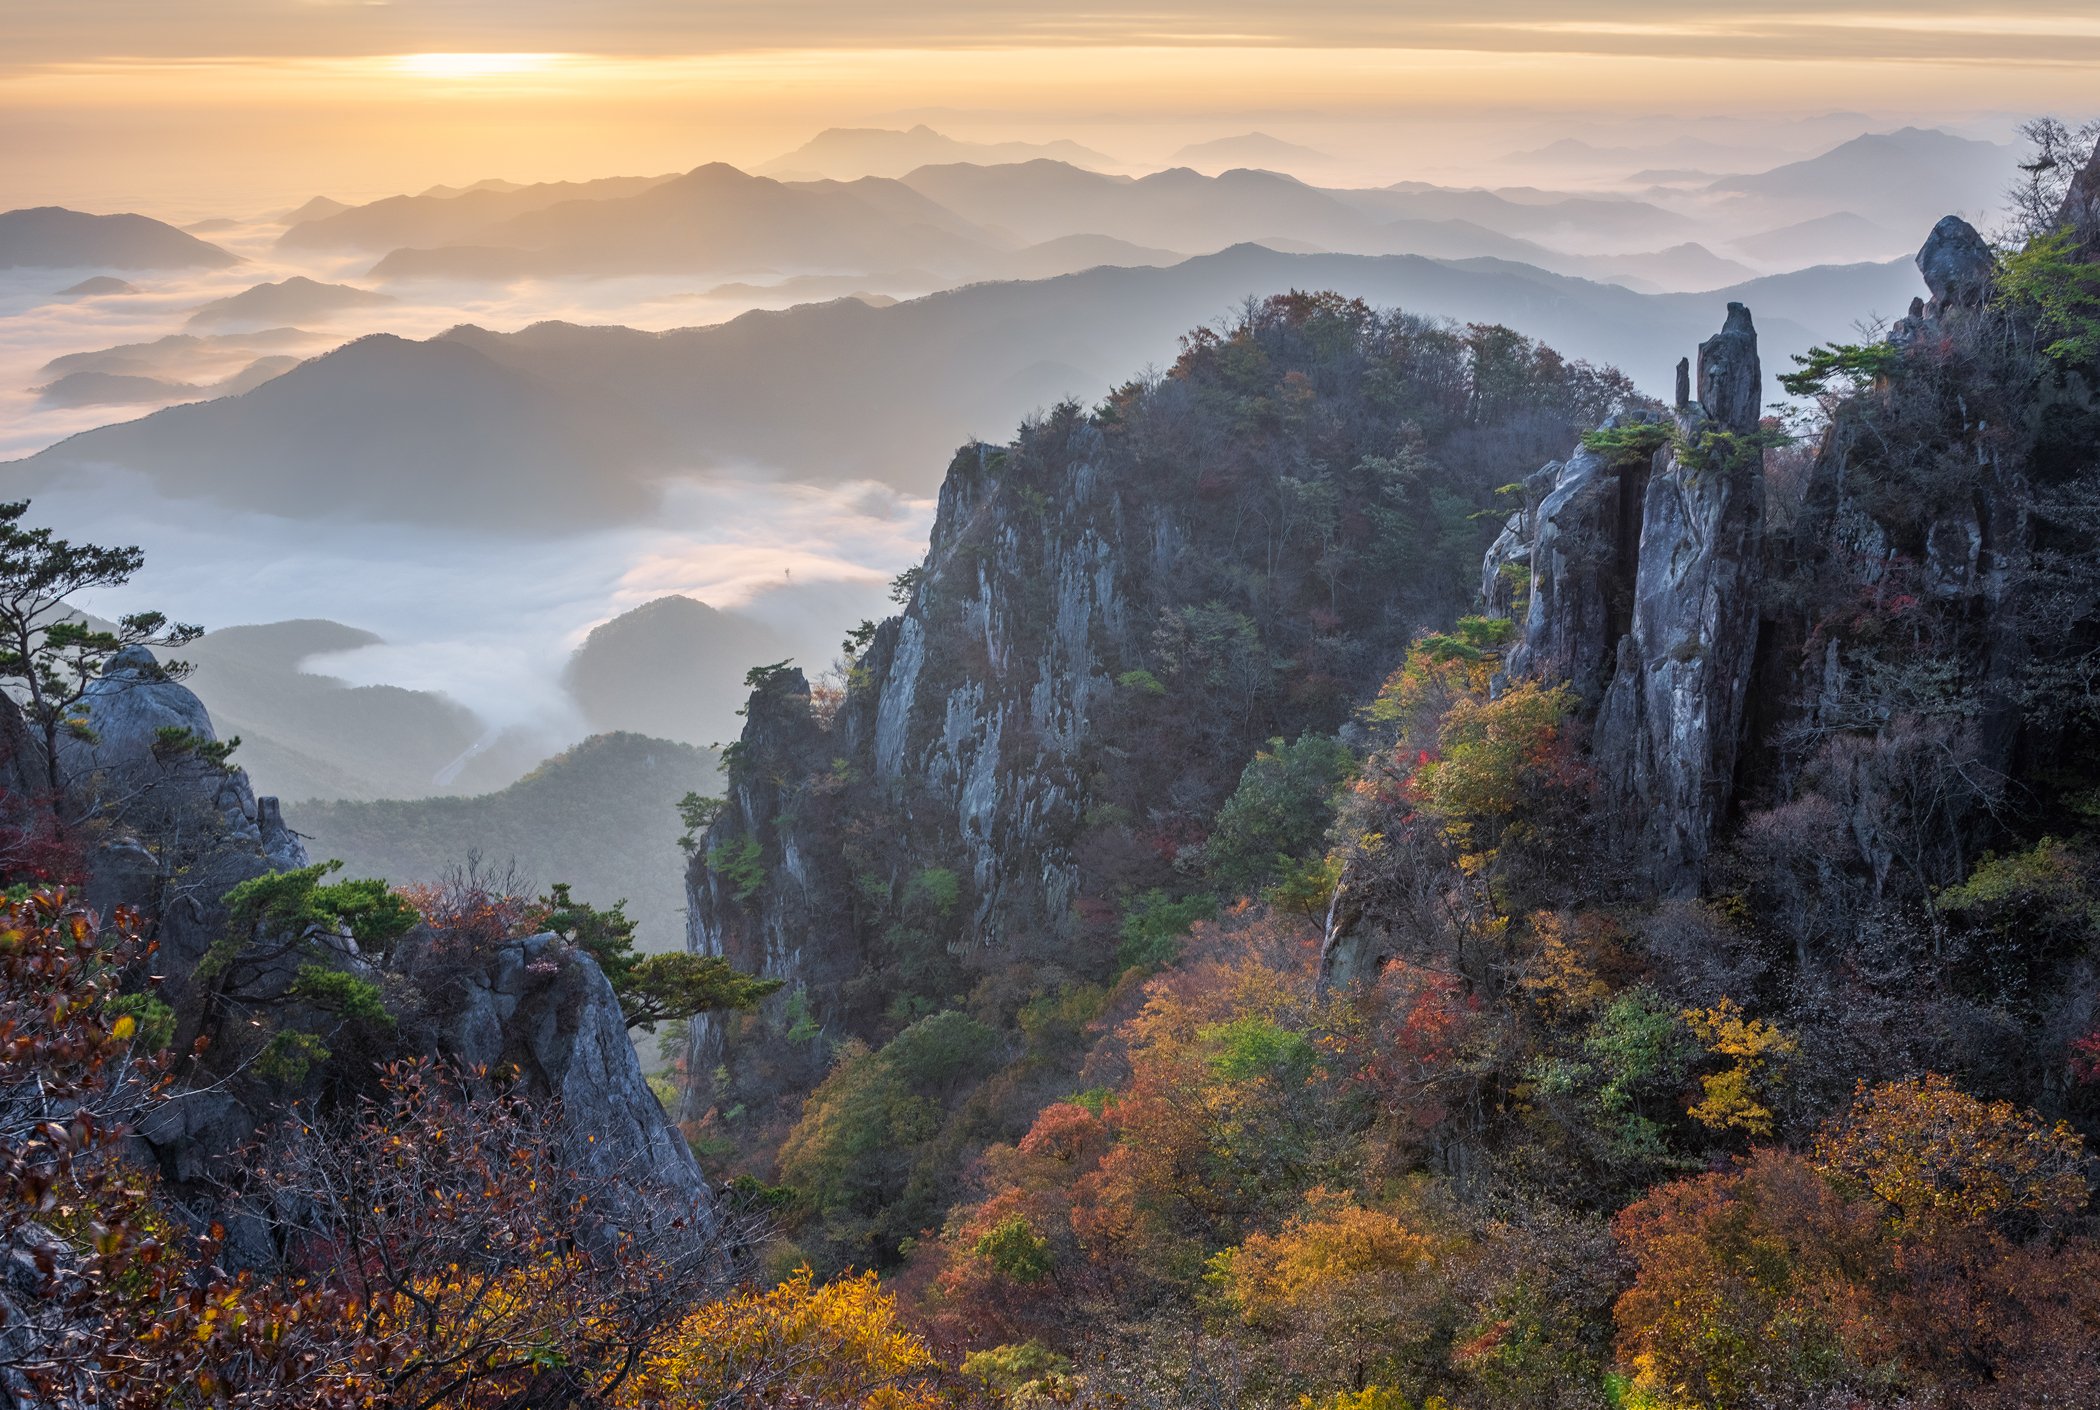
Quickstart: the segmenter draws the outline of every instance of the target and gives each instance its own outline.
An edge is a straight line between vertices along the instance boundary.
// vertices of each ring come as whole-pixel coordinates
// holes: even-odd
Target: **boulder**
[[[74,810],[97,818],[105,838],[91,854],[89,894],[100,908],[122,903],[138,908],[154,924],[171,1002],[178,1002],[190,972],[224,925],[220,898],[234,886],[257,875],[308,865],[304,844],[285,824],[275,799],[256,797],[243,770],[215,763],[192,748],[172,747],[162,731],[181,731],[194,743],[218,742],[209,714],[193,691],[167,675],[148,649],[136,645],[116,654],[87,691],[84,705],[90,733],[60,741],[60,763]]]
[[[1988,243],[1967,221],[1956,215],[1945,216],[1937,223],[1914,259],[1932,297],[1931,312],[1936,315],[1952,308],[1981,306],[1989,292],[1996,262]]]

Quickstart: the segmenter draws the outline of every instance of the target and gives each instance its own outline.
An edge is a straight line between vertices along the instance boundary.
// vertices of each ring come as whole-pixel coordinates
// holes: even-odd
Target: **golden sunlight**
[[[435,52],[401,55],[392,60],[391,66],[395,71],[413,76],[446,79],[471,79],[541,72],[553,67],[563,56],[547,53],[465,52]]]

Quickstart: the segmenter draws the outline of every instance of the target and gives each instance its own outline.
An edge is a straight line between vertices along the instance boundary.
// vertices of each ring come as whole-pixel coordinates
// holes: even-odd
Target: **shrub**
[[[1116,956],[1120,968],[1160,969],[1172,964],[1180,952],[1182,939],[1195,922],[1211,918],[1217,911],[1216,897],[1203,893],[1175,899],[1162,890],[1152,889],[1126,902],[1120,929],[1121,942]]]
[[[1212,874],[1228,885],[1251,888],[1276,878],[1321,845],[1333,813],[1332,796],[1337,786],[1355,769],[1355,756],[1336,739],[1307,733],[1291,744],[1276,738],[1244,768],[1237,789],[1218,812],[1205,850]]]

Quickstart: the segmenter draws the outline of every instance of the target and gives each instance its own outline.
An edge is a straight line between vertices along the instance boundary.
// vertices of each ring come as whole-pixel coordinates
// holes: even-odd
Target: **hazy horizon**
[[[1630,143],[1697,132],[1807,151],[1837,113],[1880,127],[1920,120],[2002,139],[2021,116],[2090,103],[2100,24],[2086,5],[1851,4],[1835,11],[1697,11],[1651,3],[1546,4],[1496,0],[1453,18],[1432,4],[1164,5],[1128,17],[953,2],[867,9],[824,3],[692,7],[626,0],[573,15],[564,5],[274,3],[222,0],[181,7],[17,0],[0,25],[0,120],[16,137],[0,150],[0,179],[22,205],[55,202],[173,216],[256,214],[324,192],[344,201],[493,177],[526,182],[689,168],[710,159],[755,166],[827,127],[932,125],[967,140],[1074,138],[1139,169],[1159,166],[1183,146],[1256,128],[1327,151],[1350,181],[1496,177],[1502,155],[1569,135]]]

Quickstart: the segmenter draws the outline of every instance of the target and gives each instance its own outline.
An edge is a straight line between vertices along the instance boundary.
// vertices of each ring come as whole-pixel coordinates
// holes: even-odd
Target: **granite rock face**
[[[463,959],[420,931],[396,947],[383,974],[375,958],[360,955],[350,936],[320,937],[339,967],[415,996],[400,1028],[406,1056],[428,1055],[495,1072],[515,1072],[529,1093],[559,1102],[572,1157],[580,1167],[649,1194],[648,1209],[684,1219],[711,1208],[707,1186],[684,1139],[670,1124],[642,1072],[617,997],[596,962],[555,935],[536,935]],[[218,738],[203,704],[141,648],[120,653],[88,693],[92,737],[66,741],[61,753],[78,809],[98,810],[100,839],[91,857],[90,903],[101,909],[121,903],[140,909],[158,934],[164,997],[182,1014],[198,961],[227,924],[221,896],[245,879],[308,865],[307,853],[273,798],[256,799],[243,771],[214,763],[162,732],[180,730],[190,746]],[[277,1099],[231,1083],[178,1093],[156,1110],[139,1135],[169,1177],[182,1185],[202,1180],[267,1126]]]
[[[447,960],[424,942],[406,946],[394,965],[406,980],[428,987],[433,1052],[466,1068],[516,1074],[528,1092],[560,1103],[572,1163],[582,1171],[650,1193],[654,1203],[682,1212],[706,1208],[709,1196],[705,1179],[683,1137],[671,1124],[642,1074],[617,996],[597,963],[555,934],[540,934],[496,946],[462,966]]]
[[[2075,242],[2087,259],[2100,259],[2100,145],[2096,145],[2086,164],[2070,183],[2057,223],[2069,229]]]
[[[1763,523],[1763,459],[1757,438],[1763,391],[1755,328],[1748,308],[1731,303],[1723,329],[1699,347],[1695,399],[1688,368],[1680,368],[1680,399],[1668,443],[1654,452],[1578,449],[1558,467],[1531,527],[1529,608],[1506,665],[1509,675],[1570,684],[1584,708],[1596,711],[1591,754],[1615,814],[1628,820],[1625,844],[1646,872],[1667,891],[1690,891],[1729,801],[1757,642]],[[1646,413],[1617,418],[1609,430],[1667,423]]]
[[[800,780],[809,758],[821,757],[828,740],[813,712],[809,684],[800,669],[782,669],[754,689],[746,708],[736,767],[728,772],[724,811],[708,831],[687,872],[688,946],[693,953],[723,956],[743,972],[795,977],[822,1002],[851,971],[851,948],[823,943],[849,933],[850,918],[841,902],[844,886],[834,848],[824,844],[822,803]],[[714,1015],[693,1018],[691,1060],[694,1071],[710,1071],[720,1062],[722,1033]],[[761,873],[769,884],[752,884]]]
[[[1531,586],[1520,638],[1508,657],[1509,674],[1569,682],[1585,706],[1596,707],[1612,672],[1618,642],[1628,628],[1640,518],[1651,466],[1646,457],[1625,458],[1579,446],[1566,460],[1546,467],[1553,479],[1528,528],[1532,540],[1520,559],[1531,567]],[[1661,424],[1659,415],[1638,409],[1608,421],[1607,430]]]
[[[1134,657],[1155,622],[1131,610],[1129,582],[1167,570],[1185,542],[1171,514],[1108,490],[1093,469],[1101,433],[1081,422],[1065,435],[1063,498],[1034,503],[999,487],[999,451],[979,444],[960,452],[944,482],[929,553],[902,613],[877,628],[833,717],[819,720],[799,670],[757,684],[729,775],[728,800],[688,872],[690,950],[725,956],[741,968],[792,981],[822,1021],[861,962],[854,898],[857,885],[902,894],[917,869],[938,868],[958,885],[958,944],[986,947],[1020,933],[1053,941],[1073,926],[1079,868],[1069,845],[1086,807],[1085,757],[1090,717],[1116,690],[1110,662]],[[875,879],[849,877],[840,863],[835,806],[848,778],[863,796],[884,799],[918,864]],[[691,1071],[712,1072],[722,1050],[719,1028],[703,1019],[695,1023]],[[811,762],[835,759],[834,783],[810,773]]]
[[[1668,889],[1690,890],[1730,799],[1756,645],[1764,510],[1763,455],[1755,440],[1762,403],[1762,380],[1751,313],[1731,303],[1725,328],[1699,348],[1697,402],[1679,412],[1679,443],[1665,453],[1648,480],[1641,515],[1631,620],[1598,718],[1593,743],[1595,760],[1631,818],[1641,818],[1639,840],[1649,872]]]
[[[1988,244],[1966,220],[1951,214],[1938,221],[1914,260],[1933,298],[1928,310],[1935,313],[1958,307],[1975,307],[1982,304],[1989,292],[1996,261]]]
[[[257,798],[242,769],[215,764],[192,748],[174,744],[162,731],[180,731],[192,745],[217,743],[217,734],[201,701],[183,684],[166,676],[146,647],[133,647],[117,654],[87,691],[86,714],[93,736],[61,738],[60,759],[75,810],[111,822],[90,858],[89,898],[99,909],[122,903],[136,907],[154,920],[173,1001],[179,998],[187,977],[224,924],[220,896],[249,877],[309,864],[302,841],[286,824],[275,798]]]

